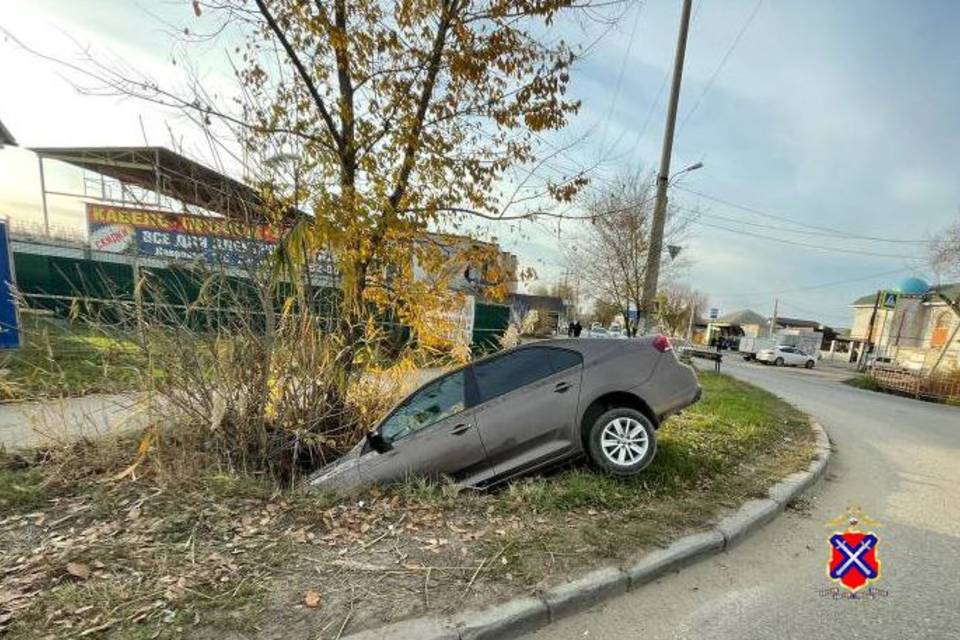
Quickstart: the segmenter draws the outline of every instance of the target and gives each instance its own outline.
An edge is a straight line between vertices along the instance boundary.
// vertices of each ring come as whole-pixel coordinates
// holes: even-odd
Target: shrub
[[[845,382],[850,385],[862,389],[873,391],[880,391],[881,387],[876,378],[868,374],[861,374]]]

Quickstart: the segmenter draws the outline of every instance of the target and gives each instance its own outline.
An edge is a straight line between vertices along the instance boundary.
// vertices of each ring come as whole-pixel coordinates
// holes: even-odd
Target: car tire
[[[812,360],[808,360],[805,364],[805,368],[808,369],[813,369],[816,363]]]
[[[598,417],[589,428],[587,440],[587,453],[592,466],[609,474],[622,477],[635,475],[647,467],[655,457],[657,446],[654,426],[648,417],[641,412],[627,407],[610,409]]]
[[[775,366],[780,367],[784,365],[784,361],[783,358],[779,357],[775,359],[774,364]]]

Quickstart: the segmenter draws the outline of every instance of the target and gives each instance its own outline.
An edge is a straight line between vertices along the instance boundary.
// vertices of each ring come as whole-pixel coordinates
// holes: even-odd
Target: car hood
[[[360,487],[362,483],[359,469],[361,454],[363,450],[364,442],[362,441],[336,461],[321,468],[312,474],[307,480],[307,486],[312,489],[330,491],[337,493],[346,493]]]

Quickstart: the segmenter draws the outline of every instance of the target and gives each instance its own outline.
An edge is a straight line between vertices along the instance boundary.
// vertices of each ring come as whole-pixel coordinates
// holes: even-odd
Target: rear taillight
[[[659,335],[653,340],[652,344],[658,351],[663,352],[671,351],[673,348],[671,343],[669,339],[664,335]]]

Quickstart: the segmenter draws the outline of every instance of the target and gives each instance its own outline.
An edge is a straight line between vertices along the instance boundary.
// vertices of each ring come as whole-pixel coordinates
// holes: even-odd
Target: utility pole
[[[770,337],[773,338],[775,333],[778,315],[778,310],[779,298],[775,298],[774,308],[770,326]]]
[[[671,89],[657,181],[656,200],[644,277],[642,299],[644,332],[649,328],[649,320],[654,312],[666,215],[671,157],[688,31],[692,5],[692,0],[683,0],[680,24],[676,49]]]
[[[862,345],[858,360],[858,371],[866,371],[867,353],[872,344],[874,330],[874,326],[881,300],[882,290],[878,290],[870,319],[868,333],[865,341]]]

